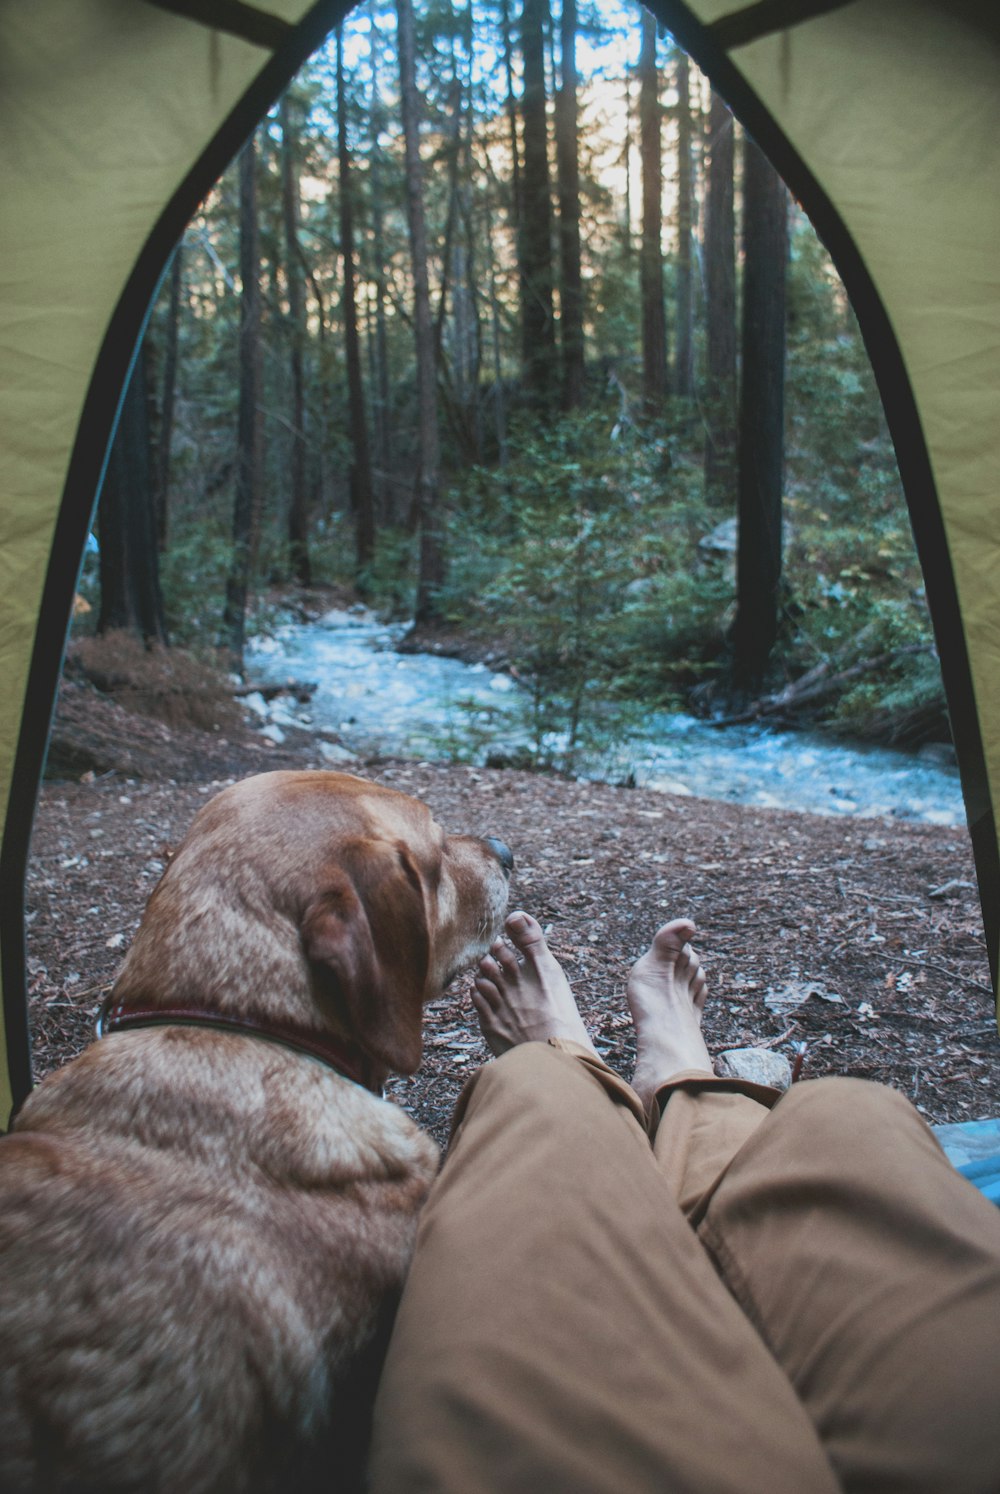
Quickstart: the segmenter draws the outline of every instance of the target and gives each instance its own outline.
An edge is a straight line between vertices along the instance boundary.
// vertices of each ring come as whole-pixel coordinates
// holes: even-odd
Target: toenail
[[[507,927],[513,930],[515,929],[522,930],[526,928],[528,923],[527,916],[522,913],[512,913],[507,920]]]

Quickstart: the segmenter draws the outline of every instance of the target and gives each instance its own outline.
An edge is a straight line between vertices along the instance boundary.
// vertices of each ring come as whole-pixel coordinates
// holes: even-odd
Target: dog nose
[[[514,857],[509,847],[501,840],[495,837],[486,837],[484,841],[500,862],[505,872],[509,876],[514,868]]]

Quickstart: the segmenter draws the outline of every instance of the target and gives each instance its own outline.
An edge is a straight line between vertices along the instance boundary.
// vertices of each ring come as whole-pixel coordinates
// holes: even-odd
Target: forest
[[[621,730],[636,709],[677,706],[716,718],[817,724],[852,737],[907,746],[949,738],[940,675],[897,467],[865,349],[841,282],[811,226],[765,158],[690,60],[638,5],[551,8],[546,0],[365,0],[303,69],[189,224],[161,285],[126,395],[100,503],[95,551],[83,569],[78,632],[137,633],[151,650],[181,650],[239,673],[248,632],[266,628],[278,600],[326,588],[414,624],[413,643],[499,657],[524,685],[539,728],[560,730],[568,751]]]

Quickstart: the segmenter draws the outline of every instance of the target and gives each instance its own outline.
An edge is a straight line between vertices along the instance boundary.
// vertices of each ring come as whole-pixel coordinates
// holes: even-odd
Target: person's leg
[[[636,1032],[637,1054],[632,1084],[645,1108],[658,1162],[684,1214],[689,1214],[762,1121],[778,1097],[778,1091],[750,1083],[716,1078],[701,1027],[708,989],[705,973],[689,942],[695,930],[690,920],[677,919],[658,929],[648,952],[633,965],[627,984],[627,998]]]
[[[666,925],[630,978],[629,999],[637,1029],[639,1059],[634,1083],[647,1107],[654,1101],[663,1111],[655,1141],[657,1158],[728,1288],[787,1373],[812,1419],[845,1490],[899,1494],[1000,1490],[1000,1419],[994,1406],[1000,1373],[1000,1213],[953,1170],[917,1112],[898,1093],[857,1080],[819,1080],[796,1086],[784,1098],[724,1094],[711,1075],[707,1049],[696,1053],[706,986],[696,958],[682,942],[691,926]]]
[[[860,1080],[825,1079],[794,1086],[739,1152],[691,1220],[730,1290],[790,1377],[846,1490],[900,1494],[994,1494],[1000,1487],[1000,1417],[996,1405],[1000,1371],[1000,1212],[953,1169],[925,1124],[901,1094]]]
[[[510,922],[518,954],[498,948],[478,984],[476,1004],[493,1049],[513,1049],[480,1071],[463,1095],[453,1146],[422,1216],[415,1257],[398,1315],[376,1408],[371,1475],[372,1494],[481,1494],[659,1494],[668,1489],[715,1494],[761,1488],[796,1494],[823,1494],[837,1487],[811,1426],[784,1376],[716,1275],[653,1159],[638,1100],[595,1054],[564,980],[532,919]]]

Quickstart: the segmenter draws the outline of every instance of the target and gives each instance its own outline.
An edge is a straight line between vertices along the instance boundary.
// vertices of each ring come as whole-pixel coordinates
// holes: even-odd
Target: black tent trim
[[[156,289],[184,228],[209,190],[295,74],[349,10],[346,0],[318,0],[296,26],[286,28],[285,38],[202,153],[161,214],[123,290],[97,358],[69,464],[48,565],[27,682],[23,716],[13,766],[7,818],[0,853],[0,883],[6,891],[0,905],[5,1030],[14,1112],[32,1089],[25,974],[24,885],[32,824],[80,567],[128,377]]]
[[[858,248],[842,218],[812,172],[720,45],[721,21],[706,27],[681,0],[646,0],[680,44],[691,55],[770,159],[803,207],[834,260],[854,307],[879,389],[896,454],[926,588],[945,689],[977,873],[993,987],[998,988],[998,933],[994,912],[1000,904],[1000,858],[986,762],[963,623],[946,534],[930,458],[914,393],[891,322]],[[811,9],[828,11],[839,6],[806,4],[793,6],[795,20]],[[753,11],[763,12],[773,1],[763,0]],[[776,9],[784,0],[773,0]]]
[[[744,45],[780,30],[785,30],[820,15],[842,8],[854,0],[758,0],[755,4],[721,17],[710,25],[708,29],[719,47],[728,50]]]
[[[279,47],[294,29],[291,24],[242,0],[144,0],[157,8],[197,22],[209,28],[227,33],[261,47],[273,50]]]

